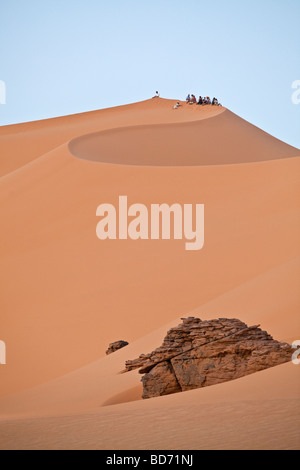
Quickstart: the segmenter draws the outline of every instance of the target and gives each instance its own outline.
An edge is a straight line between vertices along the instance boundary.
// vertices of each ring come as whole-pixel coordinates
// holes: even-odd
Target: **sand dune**
[[[173,448],[264,447],[296,448],[300,442],[295,419],[299,417],[299,368],[289,364],[226,384],[144,402],[139,400],[141,393],[140,377],[136,372],[120,374],[125,361],[159,346],[169,327],[178,324],[181,317],[193,312],[202,318],[237,317],[250,324],[259,323],[277,339],[290,342],[300,338],[299,311],[300,252],[299,185],[300,150],[291,147],[266,134],[223,108],[187,106],[173,110],[173,101],[156,99],[121,107],[51,120],[0,128],[0,202],[2,218],[1,231],[1,339],[7,343],[7,366],[0,366],[0,448],[14,447],[125,448]],[[96,236],[96,207],[105,201],[117,205],[118,196],[126,194],[130,203],[205,203],[205,249],[192,253],[184,250],[184,241],[174,240],[98,240]],[[119,339],[129,340],[130,345],[111,356],[104,355],[108,343]],[[181,416],[181,428],[186,424],[185,438],[173,423],[175,408]],[[221,416],[225,426],[214,433],[216,415]],[[284,423],[285,437],[279,434],[279,423]],[[248,434],[239,431],[248,423]],[[275,412],[268,418],[263,418],[272,408]],[[145,419],[150,421],[139,435]],[[55,438],[52,429],[60,429]],[[104,425],[114,423],[109,431]],[[22,437],[25,428],[32,430]],[[212,430],[204,436],[204,428]],[[202,403],[210,405],[203,410]]]

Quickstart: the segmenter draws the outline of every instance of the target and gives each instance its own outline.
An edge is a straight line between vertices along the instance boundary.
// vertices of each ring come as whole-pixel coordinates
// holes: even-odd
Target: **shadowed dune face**
[[[137,126],[110,130],[83,136],[72,140],[69,145],[70,153],[79,158],[99,162],[130,165],[161,166],[189,166],[229,164],[265,161],[298,156],[300,151],[280,141],[227,110],[210,118],[189,122],[158,125]]]

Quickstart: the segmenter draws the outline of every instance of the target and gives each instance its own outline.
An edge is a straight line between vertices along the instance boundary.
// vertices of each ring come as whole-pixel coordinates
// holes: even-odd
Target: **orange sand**
[[[0,366],[0,448],[112,448],[116,449],[279,448],[299,448],[300,438],[299,417],[299,367],[289,363],[230,383],[191,392],[145,401],[140,400],[141,386],[139,373],[120,374],[125,362],[160,345],[169,327],[178,324],[181,317],[192,313],[203,318],[236,317],[250,324],[259,323],[277,339],[292,342],[300,337],[299,313],[300,301],[300,219],[299,150],[282,143],[223,108],[187,106],[173,110],[174,101],[155,99],[126,106],[61,118],[0,128],[1,278],[1,321],[0,338],[7,344],[7,366]],[[197,252],[185,252],[184,241],[145,241],[119,240],[101,241],[96,238],[96,207],[105,201],[117,205],[119,195],[128,195],[128,203],[205,203],[205,248]],[[120,338],[129,341],[130,346],[105,358],[107,344]]]

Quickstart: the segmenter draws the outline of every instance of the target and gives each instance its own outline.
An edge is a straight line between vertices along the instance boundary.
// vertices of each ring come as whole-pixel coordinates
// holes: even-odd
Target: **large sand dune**
[[[202,318],[236,317],[250,324],[259,323],[277,339],[292,342],[300,338],[299,312],[300,252],[299,244],[300,220],[299,150],[277,140],[223,108],[187,106],[173,110],[174,101],[155,99],[136,104],[73,116],[0,128],[1,272],[1,319],[0,338],[7,344],[7,366],[0,366],[0,448],[81,448],[285,448],[299,448],[299,368],[291,363],[225,384],[142,402],[140,377],[136,372],[120,374],[125,362],[160,345],[169,327],[178,324],[180,317],[193,313]],[[96,207],[107,202],[117,205],[119,195],[127,195],[129,203],[205,203],[205,247],[197,252],[184,251],[184,240],[116,240],[100,241],[96,236]],[[108,343],[119,339],[129,340],[130,345],[110,356],[104,356]],[[174,425],[177,413],[180,417],[180,427]],[[215,426],[218,418],[225,426]]]

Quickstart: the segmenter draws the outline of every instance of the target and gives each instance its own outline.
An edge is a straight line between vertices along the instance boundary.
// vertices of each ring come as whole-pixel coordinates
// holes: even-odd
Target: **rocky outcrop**
[[[113,343],[109,344],[109,346],[106,352],[106,355],[112,354],[118,350],[123,348],[129,344],[128,342],[121,340]]]
[[[183,320],[182,324],[168,332],[161,347],[150,353],[126,362],[126,372],[138,368],[140,373],[144,375],[142,379],[143,387],[143,398],[149,398],[208,386],[236,379],[289,361],[293,352],[290,345],[276,341],[265,331],[260,330],[259,325],[249,327],[238,319],[232,319],[220,318],[215,320],[203,321],[198,318],[190,317]]]

